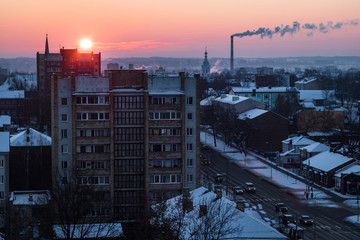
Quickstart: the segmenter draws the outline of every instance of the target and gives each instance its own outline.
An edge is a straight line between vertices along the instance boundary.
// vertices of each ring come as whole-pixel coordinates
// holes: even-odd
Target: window
[[[62,169],[67,169],[67,161],[62,161],[61,164]]]
[[[193,134],[193,128],[187,128],[186,134],[188,135],[186,136],[192,136]]]
[[[188,160],[187,158],[187,167],[193,167],[193,159],[189,158]]]
[[[264,100],[269,100],[269,94],[264,94]]]
[[[67,130],[68,129],[62,129],[61,132],[61,138],[67,138],[68,137]]]
[[[187,151],[192,151],[193,149],[193,144],[189,143],[187,145]]]
[[[187,174],[187,181],[188,183],[192,183],[193,181],[193,175],[191,174]]]
[[[66,114],[61,114],[61,121],[63,122],[67,122],[68,120],[68,115]]]
[[[187,97],[187,104],[191,105],[192,103],[193,105],[193,97]]]
[[[188,115],[188,119],[192,119],[192,113],[188,113],[187,117]]]
[[[2,174],[0,177],[0,184],[4,184],[4,176]]]
[[[64,153],[68,153],[68,145],[61,145],[61,152]]]
[[[61,98],[61,105],[67,105],[67,98]]]
[[[0,191],[0,199],[4,199],[5,195],[3,191]]]
[[[0,168],[3,168],[4,166],[4,159],[1,159],[0,162]]]

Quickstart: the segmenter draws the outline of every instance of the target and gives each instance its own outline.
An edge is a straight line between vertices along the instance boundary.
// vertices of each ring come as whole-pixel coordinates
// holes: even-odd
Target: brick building
[[[199,76],[186,78],[183,72],[178,75],[154,76],[148,76],[143,70],[111,70],[106,73],[107,77],[77,76],[61,78],[54,77],[52,84],[52,118],[53,160],[52,164],[53,184],[59,179],[62,183],[76,178],[80,184],[90,185],[103,201],[111,202],[111,209],[94,209],[94,213],[107,215],[112,214],[119,220],[132,220],[143,215],[144,211],[150,202],[180,194],[183,187],[194,189],[199,186],[199,165],[198,161],[199,143],[199,123],[198,118],[199,97],[198,90]]]

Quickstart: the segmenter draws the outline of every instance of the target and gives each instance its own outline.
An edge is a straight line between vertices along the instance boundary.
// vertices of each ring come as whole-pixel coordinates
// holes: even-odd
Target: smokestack
[[[234,37],[235,36],[231,35],[231,50],[230,65],[230,71],[233,75],[234,71],[234,47],[233,45]]]

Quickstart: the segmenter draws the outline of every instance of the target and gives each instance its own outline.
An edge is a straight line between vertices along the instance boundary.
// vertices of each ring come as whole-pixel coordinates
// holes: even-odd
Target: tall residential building
[[[101,53],[95,54],[93,52],[87,53],[81,53],[76,49],[67,49],[61,48],[59,53],[50,53],[48,41],[48,37],[46,34],[45,50],[44,54],[37,52],[37,85],[40,104],[39,115],[41,125],[48,125],[51,123],[50,114],[51,109],[50,105],[51,93],[51,79],[54,74],[60,77],[64,77],[72,75],[86,75],[101,76]]]
[[[94,211],[100,214],[113,214],[117,220],[133,220],[140,216],[150,203],[180,194],[184,186],[193,189],[199,186],[199,96],[198,92],[199,76],[186,78],[184,72],[177,75],[148,76],[144,70],[110,70],[105,72],[107,77],[79,76],[60,78],[55,77],[52,83],[52,98],[53,184],[59,179],[64,183],[76,178],[80,184],[86,184],[91,186],[100,198],[111,203],[109,209],[98,209]]]
[[[10,141],[10,124],[11,120],[10,116],[0,115],[0,228],[4,227],[5,221],[4,223],[5,217],[5,209],[7,200],[9,196],[9,163]]]

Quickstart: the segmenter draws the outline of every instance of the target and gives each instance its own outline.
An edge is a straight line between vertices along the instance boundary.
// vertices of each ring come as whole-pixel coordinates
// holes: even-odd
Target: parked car
[[[300,216],[299,220],[301,224],[308,225],[312,225],[313,223],[313,219],[312,219],[307,215],[304,215]]]
[[[209,165],[211,165],[211,162],[206,158],[205,157],[202,161],[202,164],[206,166]]]
[[[256,190],[256,188],[254,184],[250,182],[246,182],[245,185],[245,190],[248,192],[255,192]]]
[[[276,203],[275,207],[276,211],[280,212],[285,213],[289,210],[288,209],[285,205],[284,203]]]
[[[236,194],[242,194],[244,192],[242,188],[243,187],[238,186],[234,186],[233,189]]]
[[[217,183],[221,183],[223,180],[223,174],[216,174],[215,177],[215,182]]]
[[[293,215],[289,214],[284,214],[280,216],[279,219],[281,219],[283,224],[288,225],[286,224],[292,223],[296,224],[296,221]]]

